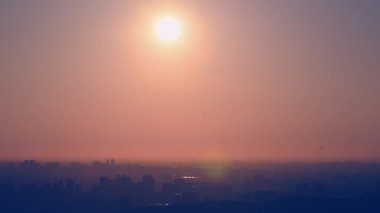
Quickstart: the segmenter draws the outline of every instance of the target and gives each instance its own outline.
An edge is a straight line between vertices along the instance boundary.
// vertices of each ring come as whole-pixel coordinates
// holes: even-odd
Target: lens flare
[[[204,159],[203,167],[203,171],[205,175],[211,178],[218,179],[223,178],[227,173],[229,169],[231,163],[227,154],[219,149],[215,149],[211,150],[208,150]]]

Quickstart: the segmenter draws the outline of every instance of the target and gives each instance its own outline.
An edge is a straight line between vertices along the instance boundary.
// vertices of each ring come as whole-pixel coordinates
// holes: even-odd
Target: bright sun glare
[[[172,42],[178,40],[181,34],[181,27],[179,23],[176,18],[170,17],[162,17],[156,21],[154,28],[155,32],[155,34],[160,41],[165,42]]]

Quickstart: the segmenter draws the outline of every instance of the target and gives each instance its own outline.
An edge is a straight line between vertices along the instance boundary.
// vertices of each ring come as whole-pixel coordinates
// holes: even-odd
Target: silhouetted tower
[[[153,176],[151,175],[144,175],[141,183],[141,188],[143,193],[146,194],[150,194],[154,193],[155,189],[155,181]]]
[[[111,182],[112,182],[110,178],[106,177],[100,177],[99,181],[99,185],[101,186],[105,186],[111,184]]]

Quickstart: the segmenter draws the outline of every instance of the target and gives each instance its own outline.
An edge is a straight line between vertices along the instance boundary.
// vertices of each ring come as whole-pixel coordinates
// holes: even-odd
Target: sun
[[[155,22],[154,29],[155,34],[158,39],[163,42],[173,42],[178,40],[181,35],[181,28],[180,24],[177,19],[173,17],[167,16],[168,17],[163,17],[159,19]]]

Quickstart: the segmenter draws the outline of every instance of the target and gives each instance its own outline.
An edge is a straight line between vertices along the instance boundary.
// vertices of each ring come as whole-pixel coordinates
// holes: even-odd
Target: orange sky
[[[1,158],[74,159],[106,158],[180,160],[192,159],[263,160],[360,160],[377,159],[380,154],[380,95],[379,91],[380,69],[380,30],[377,25],[380,20],[378,1],[328,1],[308,2],[293,0],[283,1],[150,1],[94,1],[89,2],[65,1],[60,2],[42,1],[25,2],[1,1],[0,6],[0,152]],[[152,27],[156,18],[167,14],[175,16],[182,23],[183,35],[177,43],[161,44],[154,36]]]

